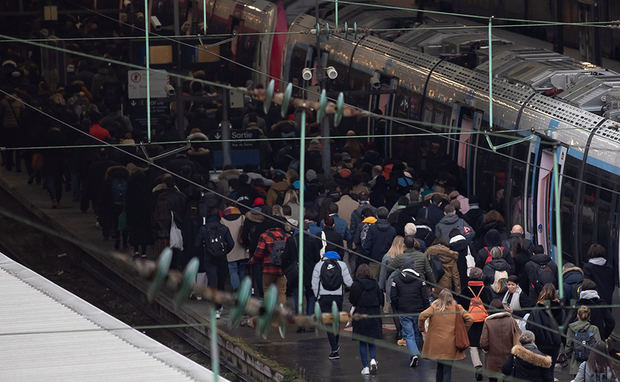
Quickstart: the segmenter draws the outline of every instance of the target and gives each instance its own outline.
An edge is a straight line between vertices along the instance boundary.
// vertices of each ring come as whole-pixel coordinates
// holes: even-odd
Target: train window
[[[579,168],[581,164],[579,160],[571,156],[567,155],[564,167],[561,190],[560,204],[562,233],[562,251],[567,261],[575,262],[575,257],[574,238],[577,233],[573,231],[573,222],[576,218],[576,197],[578,186],[575,179],[578,179]]]
[[[360,92],[358,93],[352,93],[347,102],[348,102],[363,109],[368,110],[369,106],[369,98],[368,94],[362,94],[369,89],[370,79],[370,75],[364,72],[358,70],[351,66],[348,77],[348,85],[350,89],[355,90]]]
[[[290,62],[289,67],[288,80],[293,83],[297,83],[299,86],[303,86],[304,82],[302,75],[302,70],[306,67],[307,49],[296,45],[293,49],[291,53]],[[302,97],[302,90],[298,87],[293,87],[293,96],[298,97]]]
[[[582,232],[582,244],[583,242],[582,254],[586,253],[588,247],[592,244],[597,242],[597,230],[595,229],[597,221],[595,202],[598,188],[594,186],[598,183],[597,178],[590,165],[586,165],[586,171],[584,175],[584,180],[586,182],[584,189],[584,193],[582,203],[582,222],[581,226]]]
[[[516,225],[514,224],[524,225],[524,205],[524,193],[526,169],[526,164],[523,162],[526,161],[529,150],[529,142],[525,142],[515,145],[512,151],[514,158],[512,161],[512,173],[510,178],[507,183],[511,190],[510,204],[509,204],[511,220],[509,225]]]
[[[490,151],[485,139],[478,139],[479,148],[477,150],[476,172],[477,170],[476,183],[476,191],[480,201],[480,207],[487,210],[494,209],[498,211],[505,217],[504,201],[506,182],[506,174],[509,158]],[[509,141],[504,138],[493,137],[493,144],[498,145]],[[482,121],[482,130],[486,129],[488,125],[486,121]],[[509,149],[504,149],[499,152],[508,153]]]

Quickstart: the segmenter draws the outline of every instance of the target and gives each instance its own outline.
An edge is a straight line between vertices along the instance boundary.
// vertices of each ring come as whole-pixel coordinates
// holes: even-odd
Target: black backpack
[[[441,261],[440,256],[431,256],[430,261],[431,268],[435,277],[436,282],[438,283],[444,275],[445,273],[442,262]]]
[[[273,234],[269,233],[269,234],[274,240],[271,251],[270,256],[270,261],[272,265],[278,266],[282,266],[285,255],[286,249],[286,239],[278,240]]]
[[[212,257],[217,258],[223,257],[228,253],[226,241],[225,240],[220,229],[216,226],[212,226],[210,227],[206,227],[206,235],[203,236],[203,247],[209,255],[210,254]]]
[[[555,280],[554,273],[551,268],[548,261],[548,263],[541,265],[539,265],[535,272],[535,278],[531,285],[537,296],[541,292],[545,284],[549,283],[553,284]]]
[[[342,271],[339,264],[337,260],[325,260],[321,267],[320,274],[320,286],[324,289],[329,291],[333,291],[337,290],[342,286],[343,282]]]
[[[574,357],[576,361],[581,362],[587,361],[589,356],[591,348],[595,343],[594,333],[588,329],[590,329],[590,324],[589,326],[579,331],[574,333],[573,342],[573,349]]]

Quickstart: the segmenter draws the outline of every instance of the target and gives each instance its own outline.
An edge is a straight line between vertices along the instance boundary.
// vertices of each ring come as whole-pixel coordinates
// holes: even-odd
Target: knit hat
[[[240,210],[237,207],[231,206],[229,207],[228,207],[223,211],[223,215],[225,216],[228,215],[241,214]]]
[[[261,206],[265,204],[264,198],[258,197],[254,199],[252,206]]]
[[[308,182],[312,182],[313,180],[317,179],[317,175],[315,171],[313,169],[309,169],[306,173],[306,179]]]

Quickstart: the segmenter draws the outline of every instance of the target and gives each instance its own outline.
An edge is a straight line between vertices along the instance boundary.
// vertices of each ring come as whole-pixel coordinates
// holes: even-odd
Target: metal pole
[[[558,161],[559,161],[559,156],[561,152],[561,147],[554,147],[554,162],[553,167],[554,175],[553,179],[554,185],[554,200],[555,216],[556,238],[556,243],[557,251],[556,262],[558,270],[558,281],[559,297],[562,301],[564,297],[563,288],[562,265],[562,233],[561,229],[560,196],[559,180],[560,176]]]
[[[488,24],[488,54],[489,56],[488,61],[489,83],[489,126],[490,130],[493,130],[493,102],[492,85],[493,81],[492,62],[492,21],[494,17],[490,16]]]
[[[224,88],[222,95],[222,103],[223,103],[221,128],[222,132],[222,165],[226,166],[231,164],[231,128],[230,123],[228,119],[229,97],[229,90]]]
[[[176,89],[175,93],[176,105],[176,122],[177,130],[185,136],[184,115],[184,104],[182,88],[182,80],[177,77],[176,80]],[[174,26],[175,36],[180,36],[180,19],[179,2],[176,0],[173,3]],[[182,59],[181,44],[175,44],[176,48],[177,58],[177,66],[181,67],[182,63]]]
[[[299,314],[302,314],[303,308],[303,270],[304,226],[304,211],[305,189],[305,147],[306,125],[306,112],[304,108],[301,117],[300,144],[299,185],[299,220],[298,224],[299,238],[298,245],[299,243],[298,254],[298,310]]]
[[[212,367],[212,371],[214,375],[214,381],[217,382],[219,381],[219,351],[217,341],[217,326],[216,309],[211,303],[209,306],[209,313],[210,335],[210,344]]]
[[[147,139],[150,144],[151,140],[151,122],[150,99],[150,68],[149,33],[150,20],[149,13],[149,1],[144,0],[144,4],[145,10],[144,9],[145,33],[145,55],[146,77],[146,101],[147,123]]]
[[[338,4],[338,0],[335,0],[335,27],[337,30],[339,22],[338,15],[338,8],[339,8]]]
[[[207,33],[207,19],[206,4],[206,0],[203,0],[203,34],[206,35]]]

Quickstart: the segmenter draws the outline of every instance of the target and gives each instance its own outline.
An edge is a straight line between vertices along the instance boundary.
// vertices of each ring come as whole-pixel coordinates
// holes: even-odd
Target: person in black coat
[[[562,340],[559,330],[559,325],[562,325],[564,321],[564,313],[561,307],[560,301],[557,295],[557,291],[553,284],[548,283],[543,286],[536,304],[537,307],[545,307],[546,302],[549,302],[550,306],[549,312],[545,309],[538,309],[531,312],[526,325],[526,329],[534,333],[536,340],[536,344],[539,350],[552,358],[552,367],[544,370],[545,381],[555,381],[553,376],[555,364],[558,357]]]
[[[469,277],[466,288],[462,289],[462,293],[466,298],[460,297],[458,300],[465,310],[469,311],[471,300],[474,296],[479,296],[482,302],[487,307],[494,298],[494,293],[490,287],[484,285],[482,279],[483,273],[480,268],[472,268],[470,271]],[[483,375],[479,373],[482,369],[482,364],[479,352],[480,342],[484,321],[481,321],[473,323],[468,332],[468,336],[470,341],[470,353],[473,366],[476,368],[476,379],[481,380]]]
[[[427,220],[430,224],[431,229],[435,229],[434,228],[444,216],[443,208],[445,203],[445,201],[441,195],[435,193],[428,202],[427,206],[419,210],[416,219],[421,218]]]
[[[514,267],[513,259],[510,253],[506,248],[502,246],[502,241],[500,233],[494,229],[490,229],[484,236],[484,245],[477,250],[475,258],[476,267],[483,268],[490,260],[491,249],[494,247],[499,247],[502,251],[502,256],[506,262],[510,265],[512,271]]]
[[[310,234],[308,224],[304,222],[303,253],[303,277],[304,295],[306,299],[306,314],[310,315],[314,314],[314,307],[316,299],[312,290],[312,275],[314,267],[320,260],[321,240]],[[299,270],[298,266],[299,246],[299,231],[297,231],[286,241],[286,251],[283,259],[282,268],[287,280],[287,291],[291,292],[295,303],[295,307],[298,308],[298,292]]]
[[[595,282],[598,287],[599,295],[607,304],[611,304],[615,284],[614,281],[614,272],[612,268],[608,263],[606,258],[607,254],[606,248],[599,244],[592,244],[589,248],[587,254],[588,262],[583,265],[584,277]]]
[[[511,354],[502,367],[502,373],[505,375],[515,377],[516,379],[533,382],[547,382],[546,376],[552,364],[552,360],[550,356],[546,355],[540,351],[534,343],[536,339],[534,333],[526,329],[521,335],[519,339],[520,344],[513,346]]]
[[[525,266],[531,258],[533,252],[528,248],[530,248],[528,243],[529,241],[524,239],[519,236],[514,236],[510,241],[510,246],[508,250],[513,261],[513,265],[512,273],[518,276],[520,280],[526,280],[527,278],[525,272]],[[522,290],[526,285],[521,285]]]
[[[356,272],[356,279],[351,286],[349,299],[351,303],[355,308],[354,313],[374,315],[379,315],[381,312],[381,307],[384,298],[377,281],[370,276],[370,267],[366,264],[360,264]],[[371,339],[382,339],[382,323],[380,318],[375,317],[367,319],[353,321],[353,334],[365,337]],[[377,367],[376,354],[376,345],[372,342],[366,342],[360,339],[360,355],[363,367],[362,374],[369,374],[369,372],[376,372]],[[370,363],[367,357],[370,356]]]
[[[491,287],[496,295],[496,297],[501,299],[502,295],[498,294],[503,291],[498,290],[499,285],[495,285],[495,276],[496,272],[506,272],[506,276],[510,275],[512,270],[510,265],[502,256],[502,250],[498,247],[492,247],[491,252],[492,260],[483,267],[483,279],[484,284]]]
[[[200,269],[205,271],[208,279],[207,282],[209,287],[224,291],[228,267],[226,254],[232,250],[235,244],[228,228],[220,222],[219,212],[216,208],[210,212],[208,217],[204,218],[203,223],[195,238],[193,243],[188,243],[184,245],[193,245],[200,250],[201,254],[200,260]],[[216,236],[222,239],[223,250],[219,253],[213,253],[210,249],[208,240]],[[221,311],[221,305],[217,304],[218,316]]]
[[[601,340],[605,341],[612,333],[615,327],[615,321],[610,308],[601,308],[596,305],[605,305],[607,303],[599,297],[600,292],[595,282],[589,279],[584,279],[578,301],[575,306],[578,307],[582,305],[593,307],[591,310],[591,314],[590,323],[599,329]],[[571,313],[571,322],[576,321],[576,311]]]
[[[423,277],[413,269],[415,265],[413,260],[409,259],[405,264],[404,269],[396,274],[392,282],[390,293],[391,306],[399,313],[420,313],[429,307],[429,302],[427,292],[426,284]],[[402,329],[402,337],[406,342],[409,353],[409,363],[410,367],[415,367],[419,363],[418,359],[423,343],[422,335],[419,331],[417,320],[417,315],[405,315],[400,317],[400,321]]]
[[[344,244],[342,235],[334,230],[334,220],[332,216],[327,216],[324,220],[324,225],[323,230],[321,236],[325,235],[325,241],[321,244],[326,247],[324,252],[334,251],[342,255],[340,257],[344,257],[344,252],[342,248]]]
[[[368,230],[366,238],[362,244],[364,251],[373,259],[377,261],[371,265],[371,274],[376,277],[378,275],[381,261],[391,246],[393,240],[396,235],[396,230],[391,226],[387,220],[388,214],[388,210],[384,207],[377,208],[377,215],[378,219],[376,223],[372,224]]]
[[[467,256],[470,252],[469,248],[469,244],[466,238],[462,235],[458,229],[452,229],[449,234],[450,239],[449,244],[450,249],[459,253],[457,261],[457,266],[460,278],[461,287],[461,291],[465,290],[467,285]]]
[[[151,216],[150,210],[151,202],[150,198],[151,190],[144,170],[130,164],[127,169],[132,168],[131,173],[127,186],[127,200],[126,207],[127,225],[129,236],[129,243],[134,247],[134,256],[146,257],[146,247],[153,243],[150,218]]]
[[[528,295],[529,305],[532,306],[536,303],[545,283],[552,283],[556,289],[558,285],[558,277],[557,266],[550,256],[544,253],[535,253],[530,260],[525,266],[524,273],[524,279],[519,280],[522,286],[522,290]]]

